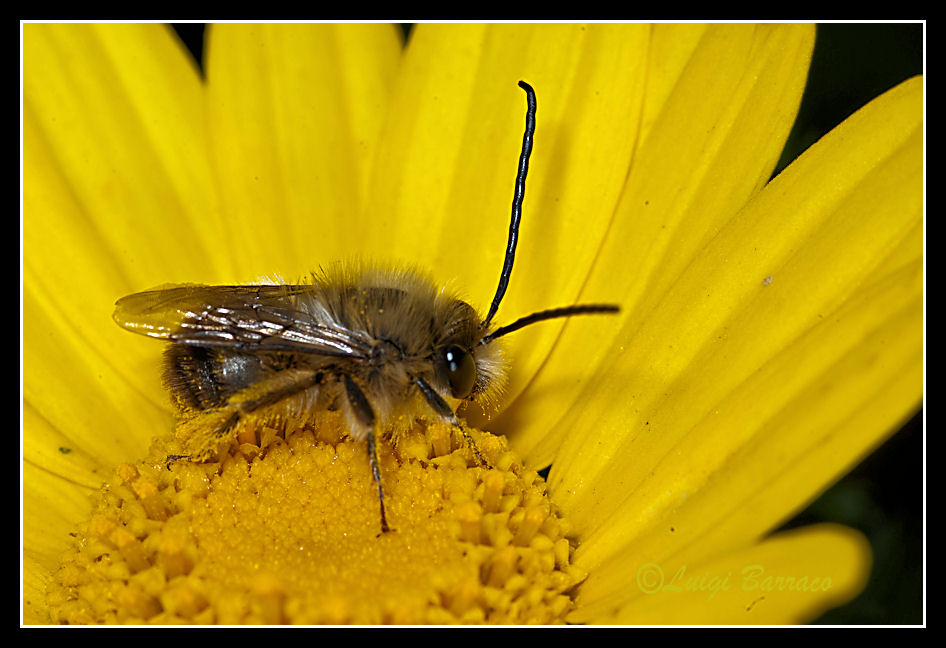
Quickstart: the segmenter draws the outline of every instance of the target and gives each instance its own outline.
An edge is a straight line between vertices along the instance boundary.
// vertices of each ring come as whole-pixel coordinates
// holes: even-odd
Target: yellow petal
[[[635,580],[625,584],[635,597],[612,614],[596,618],[596,622],[626,624],[778,624],[801,623],[816,617],[826,609],[844,604],[855,596],[865,584],[870,568],[870,548],[865,538],[856,531],[835,525],[819,525],[781,533],[757,545],[736,551],[709,563],[638,563]],[[571,620],[578,621],[593,611],[584,609]]]
[[[85,241],[65,237],[74,229],[89,228],[110,254],[112,286],[136,286],[161,270],[165,281],[182,280],[186,270],[208,272],[211,266],[205,245],[216,231],[189,225],[214,209],[203,125],[202,89],[192,61],[167,28],[157,25],[25,24],[24,29],[24,120],[31,132],[29,147],[24,141],[24,242],[30,272],[36,267],[35,280],[53,282],[79,279],[63,257],[77,256],[72,247]],[[68,191],[65,196],[47,197],[49,179]],[[49,201],[57,201],[70,209],[46,210]],[[182,261],[168,264],[167,249],[172,249]]]
[[[207,58],[208,115],[216,177],[219,183],[226,235],[221,243],[236,262],[238,274],[229,281],[244,281],[276,273],[295,280],[320,265],[351,253],[359,248],[359,236],[351,221],[361,208],[373,151],[387,108],[389,94],[400,58],[400,41],[395,26],[382,24],[330,25],[225,24],[213,26],[208,35]]]
[[[792,164],[713,239],[676,283],[670,293],[627,338],[627,346],[588,398],[586,420],[576,424],[598,429],[595,435],[566,440],[550,479],[554,495],[584,534],[577,563],[593,573],[581,590],[590,602],[609,596],[621,577],[629,577],[625,555],[655,561],[679,554],[695,561],[727,546],[760,537],[816,495],[873,448],[918,406],[922,392],[922,78],[899,85],[858,112]],[[607,573],[610,584],[594,579]]]
[[[146,424],[165,430],[171,422],[159,384],[156,356],[148,365],[151,375],[146,382],[153,382],[156,392],[142,395],[116,368],[117,359],[99,351],[78,335],[72,323],[57,315],[55,300],[49,296],[26,291],[24,298],[24,320],[30,324],[24,332],[23,359],[23,386],[24,406],[33,407],[62,437],[55,441],[28,433],[24,435],[24,459],[41,461],[38,457],[54,455],[59,446],[74,448],[95,458],[99,466],[112,464],[123,457],[139,453],[147,448],[148,436],[115,438],[110,432],[117,425]],[[107,320],[102,326],[107,333],[115,325]],[[73,463],[78,453],[68,461]]]
[[[711,25],[700,31],[690,26],[663,26],[655,28],[648,76],[664,80],[652,82],[655,106],[651,107],[649,93],[644,101],[645,132],[635,152],[623,194],[579,300],[587,302],[617,302],[624,308],[621,317],[627,328],[636,329],[696,254],[768,179],[779,155],[801,97],[813,42],[813,29],[804,25]],[[572,407],[577,411],[588,406],[579,389],[596,390],[589,382],[597,364],[627,343],[619,335],[622,323],[611,317],[596,317],[567,322],[562,337],[531,387],[516,401],[514,422],[498,421],[497,429],[507,431],[532,465],[548,465],[561,438],[546,435],[549,429],[569,430],[555,425]],[[608,408],[628,401],[627,391]],[[584,429],[572,430],[577,437],[585,436]]]
[[[163,27],[152,25],[24,25],[24,159],[23,192],[24,299],[33,310],[24,337],[25,353],[43,353],[50,341],[42,335],[73,333],[73,342],[51,341],[52,345],[79,345],[79,354],[95,353],[100,359],[121,358],[116,368],[139,393],[159,398],[157,373],[134,371],[147,361],[144,346],[116,328],[110,317],[116,298],[159,281],[175,281],[212,272],[203,230],[186,225],[212,206],[212,189],[202,133],[203,118],[199,77],[180,44]],[[66,364],[70,358],[59,349],[50,362]],[[46,391],[41,374],[33,394]],[[76,395],[77,383],[70,383],[66,393]],[[33,388],[33,375],[28,373],[26,388]],[[169,250],[182,257],[171,262]]]

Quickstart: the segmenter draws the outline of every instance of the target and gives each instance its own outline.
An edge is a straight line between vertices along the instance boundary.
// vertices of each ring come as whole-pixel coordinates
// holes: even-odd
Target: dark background
[[[859,529],[869,538],[874,554],[874,567],[866,590],[848,605],[830,611],[814,622],[818,624],[921,624],[925,622],[923,593],[924,427],[921,410],[871,456],[782,528],[791,528],[828,520]],[[814,142],[868,101],[908,78],[924,72],[924,24],[914,23],[888,24],[831,24],[818,25],[817,39],[807,85],[798,116],[779,163],[776,173]],[[172,25],[197,61],[202,59],[204,25],[193,23]],[[411,25],[401,25],[406,39],[410,37]]]

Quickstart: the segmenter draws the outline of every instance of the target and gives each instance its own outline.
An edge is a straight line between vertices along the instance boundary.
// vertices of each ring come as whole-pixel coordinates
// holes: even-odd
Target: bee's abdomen
[[[185,409],[204,410],[224,405],[230,396],[257,381],[263,369],[259,357],[224,350],[182,345],[171,345],[166,349],[164,380],[178,407]]]

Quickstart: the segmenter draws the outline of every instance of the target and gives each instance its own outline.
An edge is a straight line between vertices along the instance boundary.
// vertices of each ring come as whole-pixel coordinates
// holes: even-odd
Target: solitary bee
[[[379,500],[382,533],[389,531],[376,446],[378,435],[390,435],[394,423],[432,413],[462,433],[478,461],[486,464],[450,403],[466,400],[490,403],[505,379],[506,368],[496,341],[509,333],[543,320],[582,314],[618,312],[616,304],[579,304],[537,312],[498,328],[491,324],[507,288],[515,255],[525,184],[535,127],[536,97],[531,85],[519,81],[527,96],[526,124],[515,185],[508,242],[498,287],[485,319],[467,303],[438,289],[433,282],[414,270],[341,265],[313,274],[308,282],[296,284],[212,286],[188,284],[164,286],[124,297],[117,302],[113,319],[126,330],[175,343],[166,349],[164,379],[180,414],[177,433],[192,461],[206,460],[236,437],[239,420],[278,404],[300,418],[334,404],[343,409],[351,438],[365,441]]]

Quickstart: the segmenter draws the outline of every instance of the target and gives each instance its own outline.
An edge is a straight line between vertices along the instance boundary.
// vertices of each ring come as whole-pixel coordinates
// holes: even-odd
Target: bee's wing
[[[295,308],[293,296],[312,291],[312,285],[248,285],[214,286],[190,284],[164,286],[126,296],[117,301],[113,317],[118,324],[129,331],[182,344],[207,347],[302,352],[348,357],[363,357],[370,351],[365,340],[356,332],[326,321],[321,321],[311,313]]]

